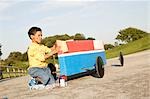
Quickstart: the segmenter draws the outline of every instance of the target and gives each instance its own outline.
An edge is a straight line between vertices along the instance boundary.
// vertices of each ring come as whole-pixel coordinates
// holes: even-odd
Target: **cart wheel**
[[[120,52],[119,59],[122,67],[124,64],[124,58],[122,52]]]
[[[102,78],[104,75],[104,74],[103,61],[101,57],[99,56],[98,55],[96,62],[96,73],[98,78]]]

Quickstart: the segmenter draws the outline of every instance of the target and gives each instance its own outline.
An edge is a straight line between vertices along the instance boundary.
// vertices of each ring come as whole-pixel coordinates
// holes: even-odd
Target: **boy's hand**
[[[51,50],[52,50],[52,53],[55,54],[59,52],[60,48],[59,46],[54,45]]]
[[[55,45],[51,48],[51,52],[48,54],[47,54],[44,56],[45,58],[46,59],[50,57],[59,52],[60,48],[59,46],[55,46]]]
[[[51,46],[51,49],[52,51],[55,50],[56,46],[55,43],[52,48]]]
[[[60,48],[58,45],[54,50],[55,54],[59,52]]]

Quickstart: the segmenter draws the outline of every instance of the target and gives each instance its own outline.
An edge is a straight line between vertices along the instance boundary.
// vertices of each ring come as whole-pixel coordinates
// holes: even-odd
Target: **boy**
[[[42,35],[42,30],[38,27],[31,27],[28,32],[29,38],[30,38],[32,42],[28,49],[28,50],[27,54],[28,52],[29,65],[28,72],[32,77],[36,77],[40,78],[41,82],[46,86],[48,86],[52,85],[51,88],[52,86],[55,87],[55,82],[54,77],[52,75],[50,69],[46,66],[48,65],[45,60],[50,57],[57,53],[58,51],[58,46],[57,49],[54,45],[52,48],[49,48],[43,45],[41,45]]]

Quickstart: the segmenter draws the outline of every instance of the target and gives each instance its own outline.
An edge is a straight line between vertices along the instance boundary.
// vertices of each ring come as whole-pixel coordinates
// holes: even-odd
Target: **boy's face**
[[[42,32],[41,31],[37,31],[34,35],[31,35],[31,38],[34,43],[39,43],[37,44],[41,43],[42,39]]]

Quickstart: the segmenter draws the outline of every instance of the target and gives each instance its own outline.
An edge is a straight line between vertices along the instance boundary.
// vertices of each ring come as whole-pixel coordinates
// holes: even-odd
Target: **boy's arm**
[[[42,45],[42,49],[46,52],[44,53],[49,53],[56,49],[56,46],[54,44],[53,47],[50,48],[46,46]]]
[[[51,51],[47,54],[45,54],[44,58],[46,59],[52,56],[57,53],[58,53],[59,49],[59,47],[54,45],[54,46],[50,48],[46,47],[48,48],[46,49]]]
[[[44,55],[44,58],[47,59],[57,53],[57,52],[52,51],[49,53]]]

